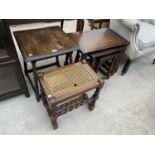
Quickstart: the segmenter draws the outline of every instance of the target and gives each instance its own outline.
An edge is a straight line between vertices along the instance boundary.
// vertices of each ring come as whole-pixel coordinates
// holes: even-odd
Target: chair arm
[[[135,30],[139,29],[140,25],[139,21],[135,19],[122,19],[120,20],[122,24],[130,30],[133,31],[137,31]]]
[[[138,39],[138,35],[140,30],[140,27],[141,25],[139,21],[135,19],[121,19],[120,21],[124,26],[125,27],[131,32],[131,36],[130,41],[131,45],[134,50],[132,51],[135,51],[135,56],[139,53],[136,51],[139,51]]]

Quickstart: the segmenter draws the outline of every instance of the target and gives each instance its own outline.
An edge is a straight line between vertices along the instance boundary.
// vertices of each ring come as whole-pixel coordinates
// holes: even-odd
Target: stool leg
[[[91,111],[93,111],[95,107],[96,100],[98,99],[100,91],[102,88],[104,84],[105,83],[101,80],[99,80],[99,85],[96,89],[95,93],[94,94],[90,99],[88,102],[88,109]]]
[[[43,103],[45,107],[50,118],[51,122],[53,126],[53,129],[57,129],[58,128],[57,117],[58,117],[56,111],[56,106],[54,105],[52,105],[52,111],[51,108],[49,106],[48,102],[47,102],[45,94],[43,90],[43,88],[40,84],[40,89]]]
[[[57,129],[58,128],[57,117],[49,117],[51,118],[51,122],[53,126],[53,129]]]
[[[46,99],[45,95],[43,91],[43,88],[41,88],[41,94],[43,103],[50,118],[51,114],[51,111]]]
[[[56,110],[57,108],[55,104],[53,104],[51,108],[51,117],[50,115],[51,122],[53,126],[53,129],[57,129],[58,127],[57,119],[58,117]]]

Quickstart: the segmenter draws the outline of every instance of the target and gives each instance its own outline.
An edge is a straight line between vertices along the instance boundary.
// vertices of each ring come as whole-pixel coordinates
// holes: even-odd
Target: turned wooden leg
[[[28,62],[24,62],[24,71],[26,76],[28,73],[28,72],[27,69],[28,71],[27,63]]]
[[[99,29],[102,28],[102,22],[100,22],[99,25]]]
[[[99,80],[99,87],[97,87],[95,92],[93,96],[92,96],[88,102],[88,109],[91,111],[93,111],[95,107],[96,100],[98,99],[100,91],[102,88],[104,84],[103,80]]]
[[[51,111],[49,106],[47,102],[45,94],[41,85],[40,86],[41,95],[43,103],[43,104],[46,109],[47,112],[50,118],[51,115]]]
[[[91,111],[93,111],[95,107],[95,102],[97,102],[93,99],[91,103],[92,104],[88,104],[88,109]]]
[[[102,63],[100,60],[101,59],[97,59],[92,61],[96,61],[95,64],[95,69],[94,69],[97,74]]]
[[[80,51],[78,49],[75,59],[75,61],[73,62],[77,63],[80,59]]]
[[[53,129],[57,129],[58,127],[57,119],[58,117],[57,112],[57,108],[56,104],[53,103],[53,104],[50,109],[51,111],[51,115],[50,116],[51,122],[53,126]]]
[[[34,62],[32,62],[33,78],[34,80],[34,84],[35,90],[34,88],[35,92],[35,96],[38,102],[40,99],[39,90],[38,81],[37,72],[36,65],[36,61]]]
[[[50,109],[50,107],[47,101],[45,94],[43,90],[43,88],[40,84],[40,89],[43,103],[45,107],[50,118],[51,122],[53,126],[53,129],[57,129],[58,127],[57,119],[58,117],[56,110],[56,108],[57,108],[55,104],[54,103]],[[40,76],[42,76],[41,73]]]
[[[124,75],[128,70],[130,66],[132,61],[129,59],[128,58],[123,69],[121,75]]]
[[[115,67],[112,73],[113,75],[116,71],[117,73],[118,68],[121,58],[121,56],[118,56],[115,64]]]
[[[92,31],[95,27],[94,26],[95,23],[93,19],[90,24],[91,28]]]
[[[72,64],[73,63],[72,54],[74,53],[70,53],[69,56],[69,63]]]
[[[61,29],[63,29],[64,21],[64,19],[62,19],[61,22]]]
[[[60,57],[56,56],[56,61],[57,67],[61,67],[59,60],[59,58]]]
[[[109,79],[112,74],[113,71],[115,66],[116,58],[113,58],[112,61],[110,68],[108,71],[107,75],[107,79]]]
[[[77,22],[76,30],[77,32],[82,31],[83,31],[84,25],[84,19],[78,19]]]
[[[50,116],[52,117],[50,117],[51,121],[52,125],[53,125],[53,129],[57,129],[58,128],[57,117]]]
[[[66,54],[66,56],[65,60],[64,65],[68,65],[69,58],[69,54]]]
[[[152,63],[153,64],[155,64],[155,58]]]

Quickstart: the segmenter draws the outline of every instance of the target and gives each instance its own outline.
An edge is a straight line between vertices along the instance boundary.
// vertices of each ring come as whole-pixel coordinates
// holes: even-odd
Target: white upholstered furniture
[[[130,42],[130,44],[125,52],[126,56],[127,54],[128,59],[122,71],[122,74],[126,73],[132,61],[138,57],[155,52],[155,19],[145,19],[141,20],[133,19],[113,19],[111,20],[110,21],[110,28],[117,33],[126,39]]]

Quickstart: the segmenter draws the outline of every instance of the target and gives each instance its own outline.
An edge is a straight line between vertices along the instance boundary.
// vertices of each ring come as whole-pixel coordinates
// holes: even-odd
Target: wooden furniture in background
[[[79,49],[78,45],[60,28],[60,27],[57,26],[53,27],[49,27],[37,29],[27,30],[15,32],[14,33],[16,39],[24,60],[24,65],[25,73],[29,80],[34,91],[36,95],[36,99],[39,100],[40,97],[38,87],[38,83],[37,76],[36,74],[38,69],[41,69],[56,65],[60,67],[58,56],[68,54]],[[36,65],[37,62],[43,60],[48,59],[54,57],[56,57],[56,61],[57,62],[46,65],[38,67]],[[33,72],[34,84],[32,81],[29,75],[30,72]],[[27,69],[27,64],[29,61],[32,65],[32,69]],[[70,61],[68,57],[66,57],[65,63],[66,65]]]
[[[13,25],[26,24],[40,22],[44,22],[48,23],[53,22],[60,22],[61,27],[63,30],[64,19],[6,19],[7,24],[9,25]]]
[[[103,29],[98,29],[87,31],[74,33],[70,33],[69,36],[78,44],[80,48],[80,52],[78,52],[76,57],[75,62],[79,61],[80,56],[81,58],[81,54],[86,56],[86,60],[88,56],[90,60],[90,65],[94,68],[97,73],[100,68],[101,68],[103,73],[107,78],[115,72],[117,71],[118,66],[120,58],[126,48],[129,43],[129,42],[114,32],[108,28],[101,28]],[[105,67],[105,65],[103,65],[106,60],[108,67]],[[103,68],[108,71],[105,73],[103,72]]]
[[[84,27],[84,19],[78,19],[77,22],[76,30],[77,32],[82,31],[83,31]]]
[[[96,28],[94,29],[102,28],[102,27],[104,23],[104,27],[108,27],[110,22],[110,19],[87,19],[89,20],[91,29],[92,29]]]
[[[0,100],[15,96],[21,94],[25,94],[26,97],[29,97],[29,93],[26,84],[21,68],[15,48],[11,35],[9,27],[6,25],[5,20],[0,20]]]
[[[40,82],[42,95],[43,103],[45,106],[52,123],[54,129],[58,128],[57,118],[61,115],[66,113],[79,107],[85,104],[88,104],[88,107],[91,112],[94,109],[96,100],[98,99],[99,93],[103,85],[103,81],[99,80],[95,72],[90,68],[88,64],[79,62],[79,63],[69,65],[48,71],[38,73],[38,77]],[[93,89],[97,89],[92,97],[87,97],[89,96],[85,93],[88,91]]]

